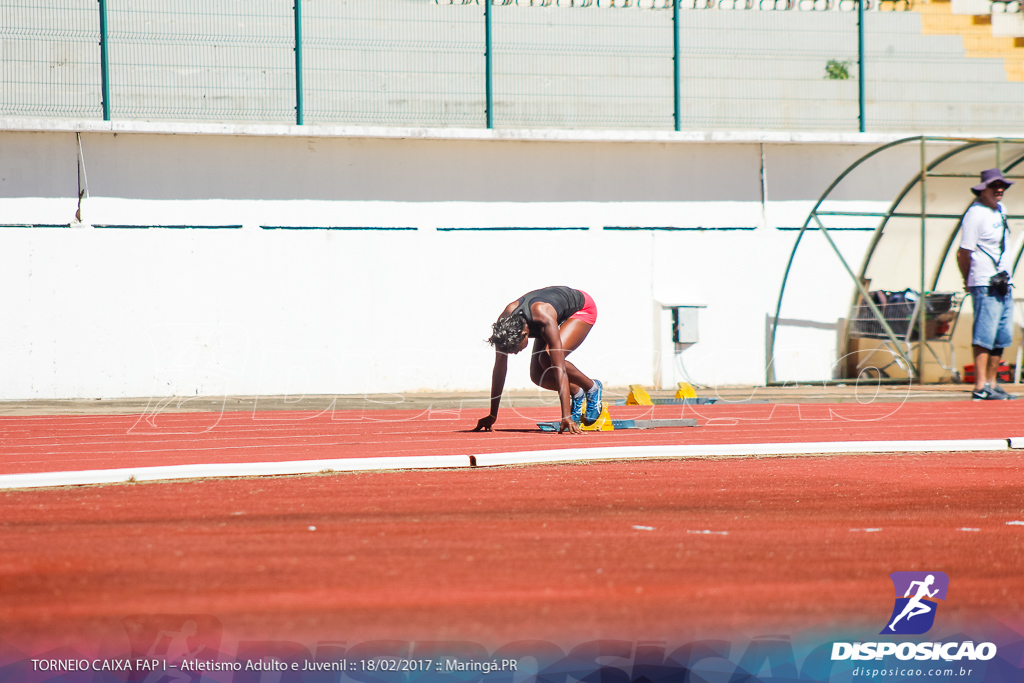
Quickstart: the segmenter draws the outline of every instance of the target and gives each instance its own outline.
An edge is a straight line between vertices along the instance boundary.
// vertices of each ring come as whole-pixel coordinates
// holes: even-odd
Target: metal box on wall
[[[672,341],[678,344],[692,344],[699,342],[698,333],[698,306],[673,306],[672,310]]]

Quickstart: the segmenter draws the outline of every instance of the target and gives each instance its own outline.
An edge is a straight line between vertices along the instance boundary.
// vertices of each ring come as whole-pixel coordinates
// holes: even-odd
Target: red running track
[[[199,481],[0,492],[0,642],[21,643],[34,651],[46,644],[125,639],[124,620],[133,615],[189,615],[220,623],[233,638],[360,639],[469,639],[497,644],[520,638],[579,641],[599,637],[674,639],[722,630],[754,634],[857,627],[877,631],[892,605],[891,571],[935,569],[950,575],[952,589],[943,611],[945,633],[974,619],[996,617],[1024,633],[1024,522],[1024,459],[1015,452],[633,462]],[[1024,435],[1024,403],[964,403],[613,407],[614,417],[697,418],[700,427],[565,435],[539,433],[534,422],[552,417],[549,409],[503,410],[496,433],[470,433],[482,411],[380,411],[320,413],[184,413],[135,416],[48,416],[0,418],[2,474],[196,463],[480,453],[567,447],[820,441],[997,438]]]
[[[590,433],[577,436],[540,433],[535,422],[552,419],[553,408],[503,409],[494,433],[470,432],[483,410],[279,412],[166,413],[131,415],[0,417],[0,474],[210,463],[232,463],[385,456],[449,455],[605,446],[883,440],[1002,438],[1024,436],[1024,402],[976,403],[965,401],[926,403],[708,405],[704,406],[612,406],[614,418],[696,418],[699,427]]]
[[[994,618],[1024,633],[1024,462],[1013,452],[601,463],[197,481],[0,492],[0,641],[40,654],[49,646],[86,643],[126,650],[126,623],[147,620],[180,626],[184,619],[223,626],[223,642],[259,639],[355,643],[371,639],[466,640],[496,646],[523,638],[571,644],[601,637],[676,641],[713,634],[823,633],[846,629],[863,639],[879,632],[894,605],[890,571],[944,571],[952,583],[931,638],[953,637],[963,625]]]

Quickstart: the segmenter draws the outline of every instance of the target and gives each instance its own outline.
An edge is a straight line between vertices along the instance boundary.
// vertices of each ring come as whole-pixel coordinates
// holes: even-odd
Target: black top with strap
[[[583,294],[578,290],[563,286],[550,286],[529,292],[521,297],[516,308],[510,315],[522,314],[526,320],[530,337],[537,337],[540,331],[540,323],[534,320],[531,309],[532,304],[538,302],[544,302],[549,304],[555,309],[558,326],[585,306],[585,300]]]

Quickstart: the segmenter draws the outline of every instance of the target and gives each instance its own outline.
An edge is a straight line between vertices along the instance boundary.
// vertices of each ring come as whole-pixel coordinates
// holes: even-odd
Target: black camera
[[[1009,281],[1010,277],[1008,272],[1004,271],[1000,271],[990,278],[989,287],[989,294],[993,296],[1005,297],[1009,288]]]

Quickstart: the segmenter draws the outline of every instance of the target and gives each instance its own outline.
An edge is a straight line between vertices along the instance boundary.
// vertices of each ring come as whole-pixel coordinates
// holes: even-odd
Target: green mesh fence
[[[97,0],[6,0],[0,5],[3,88],[0,115],[101,118],[103,82],[108,84],[112,119],[457,127],[485,127],[489,94],[495,128],[612,128],[672,130],[677,116],[682,130],[744,130],[857,131],[859,121],[858,30],[855,0],[681,0],[678,13],[679,112],[676,102],[673,0],[494,0],[490,12],[491,47],[488,55],[484,0],[132,0],[107,0],[107,34],[101,37]],[[1007,22],[952,15],[949,2],[868,0],[865,22],[866,131],[1016,134],[1024,127],[1024,40],[993,38],[992,31]],[[98,43],[106,44],[110,66],[104,80]],[[488,93],[487,64],[494,76]]]
[[[673,83],[673,29],[671,9],[601,8],[596,5],[573,7],[563,6],[495,6],[493,23],[494,57],[494,125],[516,127],[621,128],[647,128],[670,129],[674,126]]]
[[[108,0],[111,118],[217,121],[295,122],[295,98],[294,25],[292,3],[279,0]]]
[[[867,123],[870,130],[1003,133],[1012,136],[1024,130],[1024,49],[1018,45],[1020,39],[996,37],[984,17],[951,14],[951,3],[916,4],[916,11],[868,13],[866,20],[866,86],[868,101]]]
[[[707,10],[688,10],[679,14],[685,40],[681,48],[682,119],[686,128],[825,130],[856,130],[858,121],[857,50],[856,12]],[[832,79],[827,67],[833,65]]]
[[[485,114],[484,6],[437,5],[427,0],[336,0],[328,2],[303,2],[303,68],[305,119],[309,123],[341,123],[365,125],[483,126]]]
[[[46,2],[27,0],[4,0],[0,5],[0,96],[0,115],[98,118],[102,116],[102,109],[99,37],[99,23],[96,0],[53,0]]]

